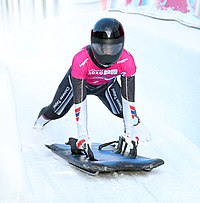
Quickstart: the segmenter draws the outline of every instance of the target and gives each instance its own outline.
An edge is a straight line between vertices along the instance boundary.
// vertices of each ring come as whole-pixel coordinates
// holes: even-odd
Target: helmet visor
[[[123,47],[123,43],[113,44],[104,44],[96,43],[92,43],[92,47],[93,49],[96,53],[97,54],[101,56],[106,55],[108,55],[113,56],[118,54],[122,51]]]

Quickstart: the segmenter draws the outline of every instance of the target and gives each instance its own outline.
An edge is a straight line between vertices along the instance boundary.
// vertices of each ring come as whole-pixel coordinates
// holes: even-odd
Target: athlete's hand
[[[92,151],[91,147],[92,143],[91,145],[91,141],[88,137],[87,139],[83,138],[82,139],[78,139],[77,143],[76,144],[77,148],[83,151],[87,157],[89,157],[90,160],[94,161],[96,160]]]
[[[132,140],[131,137],[129,134],[125,133],[123,134],[123,138],[124,138],[126,143],[127,143],[130,148],[131,149],[135,147],[135,145],[138,145],[139,141],[139,137],[135,136],[135,138],[134,136]]]

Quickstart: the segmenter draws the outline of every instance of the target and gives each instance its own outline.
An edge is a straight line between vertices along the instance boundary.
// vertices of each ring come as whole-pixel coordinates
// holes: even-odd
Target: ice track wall
[[[10,201],[18,202],[22,202],[25,197],[24,194],[30,194],[30,189],[22,156],[22,152],[20,140],[20,137],[18,133],[17,120],[16,122],[15,106],[11,81],[11,77],[6,66],[0,61],[0,123],[1,127],[0,134],[1,139],[0,150],[0,178],[1,182],[0,187],[0,199],[6,202],[12,202]]]

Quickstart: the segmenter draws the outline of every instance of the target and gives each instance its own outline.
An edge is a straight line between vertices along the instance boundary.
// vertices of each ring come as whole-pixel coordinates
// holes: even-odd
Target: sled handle
[[[109,145],[116,143],[118,143],[118,141],[112,141],[110,142],[109,142],[99,145],[98,150],[103,150],[101,149]]]

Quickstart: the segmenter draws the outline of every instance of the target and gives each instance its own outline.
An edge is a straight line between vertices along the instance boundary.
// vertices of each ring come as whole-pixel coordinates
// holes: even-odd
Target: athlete
[[[123,118],[124,124],[124,133],[120,138],[121,142],[123,140],[130,147],[129,156],[131,158],[135,158],[137,154],[137,145],[140,138],[134,134],[134,129],[140,122],[135,109],[135,79],[136,67],[133,56],[129,52],[124,49],[124,39],[125,39],[123,26],[119,21],[113,18],[103,18],[96,23],[91,31],[91,44],[81,49],[74,57],[70,68],[58,88],[51,104],[45,107],[41,110],[35,123],[35,127],[38,128],[42,127],[52,120],[60,118],[66,114],[74,103],[77,126],[78,136],[76,140],[75,149],[71,151],[74,153],[79,153],[83,150],[89,154],[92,154],[91,149],[91,142],[87,126],[87,95],[96,95],[110,111],[112,113],[116,116]],[[121,86],[117,80],[117,76],[120,76],[121,80]]]

